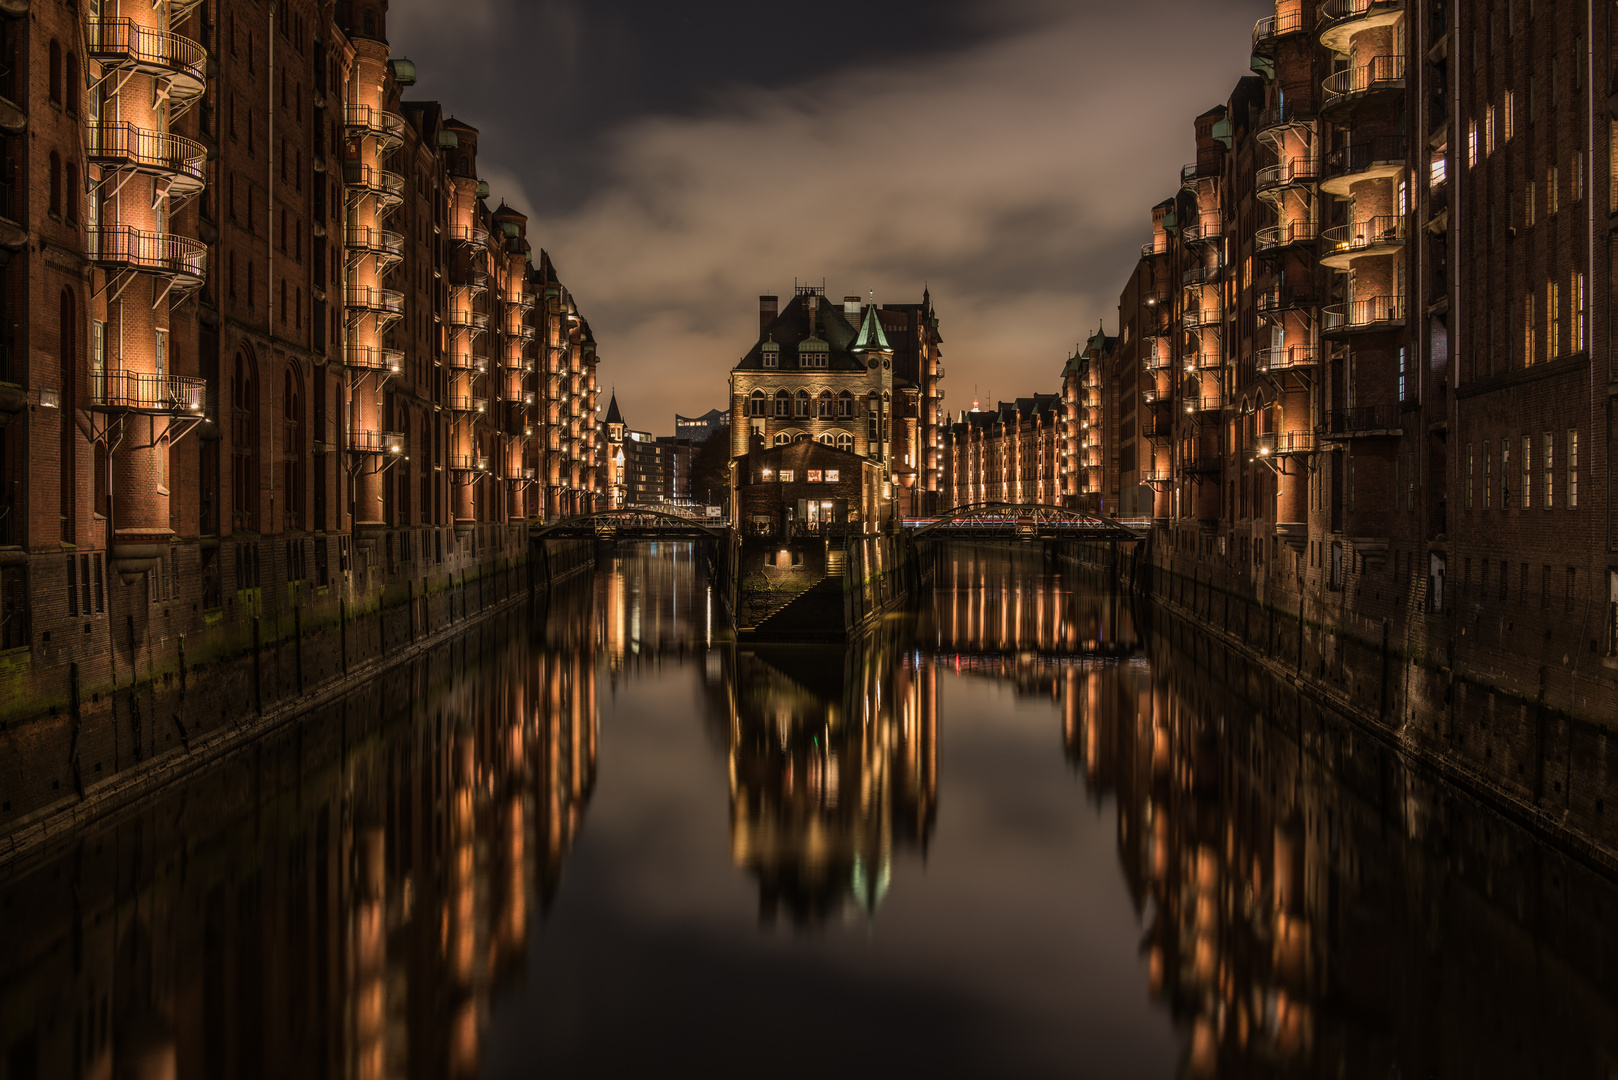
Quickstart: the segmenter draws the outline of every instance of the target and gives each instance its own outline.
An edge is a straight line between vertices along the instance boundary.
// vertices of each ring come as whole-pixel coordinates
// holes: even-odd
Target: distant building
[[[649,432],[628,429],[613,393],[603,424],[604,430],[606,487],[611,508],[631,507],[691,506],[690,469],[694,446],[691,439],[680,436],[653,437]]]
[[[686,417],[677,413],[675,427],[676,437],[687,439],[693,444],[701,444],[714,434],[727,432],[730,424],[730,413],[720,409],[712,409],[698,417]]]
[[[946,427],[941,453],[945,481],[943,495],[948,508],[987,503],[1061,504],[1064,474],[1061,465],[1065,442],[1066,420],[1060,394],[1038,394],[1001,403],[992,411],[976,409],[961,413],[958,421]]]

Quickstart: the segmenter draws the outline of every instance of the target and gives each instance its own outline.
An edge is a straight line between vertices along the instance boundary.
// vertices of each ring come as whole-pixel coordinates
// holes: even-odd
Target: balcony
[[[1149,406],[1159,406],[1168,405],[1171,401],[1172,395],[1171,391],[1152,388],[1142,390],[1142,397],[1145,404]]]
[[[1266,55],[1272,53],[1279,39],[1292,34],[1303,32],[1307,28],[1301,11],[1272,15],[1260,18],[1255,24],[1252,33],[1252,50],[1255,54]]]
[[[1193,189],[1202,181],[1214,180],[1218,178],[1219,174],[1217,167],[1206,169],[1198,163],[1191,163],[1182,166],[1181,175],[1182,188]]]
[[[1155,243],[1148,243],[1141,246],[1141,258],[1149,258],[1161,254],[1166,254],[1166,250],[1161,252],[1156,249]]]
[[[1352,185],[1364,181],[1397,177],[1406,165],[1406,141],[1403,136],[1385,136],[1350,144],[1332,151],[1325,156],[1321,185],[1323,191],[1341,198],[1349,197]]]
[[[1159,416],[1155,414],[1150,414],[1142,420],[1140,431],[1143,438],[1159,443],[1165,442],[1172,438],[1173,432],[1172,420],[1166,416]]]
[[[1140,484],[1165,485],[1172,483],[1174,478],[1171,470],[1152,468],[1141,468],[1138,473]]]
[[[352,313],[370,313],[382,316],[402,316],[404,297],[401,291],[365,286],[348,286],[345,291],[345,305]]]
[[[1328,441],[1367,437],[1382,437],[1399,436],[1403,434],[1400,424],[1399,406],[1395,403],[1351,407],[1353,408],[1329,411],[1321,438]]]
[[[1311,431],[1296,431],[1294,432],[1264,433],[1256,436],[1253,450],[1258,457],[1304,455],[1313,453],[1316,449],[1316,434]]]
[[[1297,345],[1293,346],[1278,346],[1258,349],[1255,354],[1255,371],[1260,374],[1274,373],[1306,367],[1313,367],[1317,362],[1317,349],[1312,345]]]
[[[1398,55],[1382,55],[1371,58],[1371,62],[1330,75],[1322,84],[1322,117],[1333,123],[1345,123],[1358,108],[1392,101],[1403,93],[1405,80],[1404,56]]]
[[[138,25],[128,18],[87,19],[85,29],[86,51],[89,58],[111,69],[131,70],[168,82],[168,97],[180,103],[189,102],[202,94],[205,88],[207,53],[201,44],[180,35]]]
[[[451,284],[453,288],[469,290],[472,294],[487,292],[489,275],[481,269],[466,267],[452,272]]]
[[[1216,214],[1202,215],[1195,224],[1188,224],[1183,227],[1181,235],[1183,242],[1188,245],[1217,243],[1223,236],[1223,220]]]
[[[1167,346],[1167,342],[1162,339],[1152,339],[1152,344],[1145,348],[1143,360],[1143,367],[1148,373],[1168,369],[1171,364],[1171,351]]]
[[[1211,266],[1207,265],[1194,266],[1182,272],[1182,286],[1188,286],[1200,285],[1218,280],[1222,273],[1223,266],[1216,264]]]
[[[185,289],[201,287],[206,275],[206,246],[197,240],[169,233],[150,232],[123,226],[90,226],[86,230],[90,260],[109,270],[139,272],[170,278],[173,287]]]
[[[1315,113],[1312,103],[1306,102],[1299,103],[1294,97],[1258,111],[1253,118],[1253,134],[1260,136],[1281,128],[1312,127],[1315,117]]]
[[[487,455],[465,454],[450,455],[450,467],[453,471],[464,472],[484,472],[488,470],[489,460]]]
[[[1179,463],[1179,470],[1185,474],[1213,474],[1222,471],[1223,461],[1222,457],[1216,453],[1198,451],[1182,457]]]
[[[366,346],[350,343],[346,352],[345,362],[350,367],[370,371],[376,371],[396,374],[401,371],[404,355],[403,350],[388,348]]]
[[[486,246],[489,238],[489,233],[487,229],[475,226],[450,226],[447,230],[449,238],[452,242],[467,244],[477,247]]]
[[[486,358],[479,356],[468,350],[451,350],[445,354],[446,365],[453,370],[466,371],[482,374],[487,372],[488,364]]]
[[[1218,306],[1198,309],[1194,308],[1186,310],[1182,316],[1182,324],[1187,331],[1194,331],[1211,328],[1218,329],[1222,324],[1224,316],[1223,308]]]
[[[1298,157],[1293,159],[1259,169],[1255,176],[1255,190],[1258,195],[1277,195],[1287,190],[1313,184],[1317,178],[1318,170],[1314,158]]]
[[[347,188],[359,194],[377,197],[383,204],[383,210],[398,205],[403,201],[405,182],[401,174],[387,170],[368,166],[354,160],[345,160],[344,165],[344,181]]]
[[[1318,9],[1317,30],[1321,44],[1341,55],[1348,55],[1351,37],[1363,31],[1397,22],[1405,7],[1403,0],[1325,0]]]
[[[1405,302],[1403,297],[1372,297],[1347,303],[1327,306],[1322,311],[1322,334],[1337,337],[1358,333],[1378,332],[1403,327],[1405,319]]]
[[[1273,318],[1282,315],[1287,312],[1311,308],[1316,305],[1316,299],[1312,292],[1300,289],[1285,289],[1273,288],[1255,295],[1255,310],[1260,317]]]
[[[505,333],[507,336],[525,341],[532,341],[536,335],[536,328],[523,322],[508,323]]]
[[[402,234],[388,230],[368,228],[351,228],[346,230],[345,245],[352,258],[376,257],[384,266],[402,261],[405,238]]]
[[[487,412],[488,406],[488,399],[464,394],[456,394],[450,396],[447,400],[448,407],[454,412],[470,414],[483,414]]]
[[[397,114],[363,105],[350,105],[346,107],[345,120],[348,135],[352,138],[376,138],[384,149],[392,149],[402,144],[405,128],[405,120]]]
[[[1318,226],[1313,221],[1297,221],[1258,229],[1255,233],[1255,250],[1259,253],[1278,253],[1297,246],[1312,243],[1318,238]]]
[[[168,181],[168,197],[183,199],[199,194],[205,186],[206,149],[199,143],[185,137],[143,128],[128,122],[103,122],[88,124],[86,154],[89,162],[105,169],[134,171]]]
[[[355,454],[381,455],[386,454],[401,454],[405,441],[405,434],[398,432],[352,430],[349,434],[349,450]]]
[[[136,413],[151,415],[183,415],[200,417],[206,409],[207,384],[203,379],[178,376],[126,371],[92,373],[90,381],[90,405],[92,410],[102,412]]]
[[[488,329],[489,321],[489,315],[485,312],[460,309],[451,311],[445,321],[453,328],[470,330],[476,333],[483,333]]]
[[[1216,391],[1211,393],[1193,394],[1187,394],[1182,397],[1185,412],[1189,414],[1209,414],[1216,413],[1224,409],[1228,403],[1225,396],[1222,392]]]
[[[1406,221],[1403,216],[1383,215],[1369,218],[1359,222],[1326,230],[1322,235],[1323,252],[1318,260],[1321,264],[1337,270],[1347,271],[1356,258],[1392,255],[1405,245],[1406,233]]]

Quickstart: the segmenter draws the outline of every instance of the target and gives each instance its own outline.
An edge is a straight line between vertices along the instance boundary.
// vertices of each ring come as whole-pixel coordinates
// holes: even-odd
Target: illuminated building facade
[[[1037,394],[998,404],[995,409],[964,412],[943,433],[941,458],[945,477],[945,506],[958,507],[987,503],[1063,505],[1068,423],[1063,395]]]
[[[37,716],[51,703],[66,709],[71,664],[85,697],[180,668],[182,638],[193,656],[241,646],[255,617],[286,628],[298,608],[313,624],[434,592],[526,557],[527,521],[592,508],[600,496],[594,341],[547,256],[531,247],[523,214],[487,204],[488,186],[477,178],[477,130],[405,97],[416,69],[388,50],[385,2],[102,0],[76,5],[34,5],[26,18],[0,17],[9,64],[1,89],[27,125],[4,136],[20,175],[0,209],[6,335],[0,359],[0,660],[8,683],[0,715]]]

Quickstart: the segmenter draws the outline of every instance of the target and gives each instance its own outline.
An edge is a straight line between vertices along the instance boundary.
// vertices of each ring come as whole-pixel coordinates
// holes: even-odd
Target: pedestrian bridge
[[[981,539],[1135,541],[1145,539],[1148,530],[1145,524],[1106,518],[1080,510],[1036,504],[984,503],[958,507],[934,519],[908,519],[905,523],[916,540]]]
[[[648,509],[626,508],[564,518],[548,525],[537,525],[530,529],[530,539],[536,540],[584,538],[610,540],[686,540],[717,539],[725,534],[724,524],[709,524],[706,520],[693,516]]]

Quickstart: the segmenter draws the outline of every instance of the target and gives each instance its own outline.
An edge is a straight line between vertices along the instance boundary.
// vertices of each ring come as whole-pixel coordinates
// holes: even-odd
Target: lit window
[[[793,469],[783,469],[779,471],[779,478],[782,483],[790,483],[794,481],[795,473]]]
[[[829,483],[835,483],[840,481],[840,470],[834,469],[825,470],[825,481]]]
[[[806,480],[810,483],[820,483],[823,479],[823,470],[811,469],[806,471]]]

